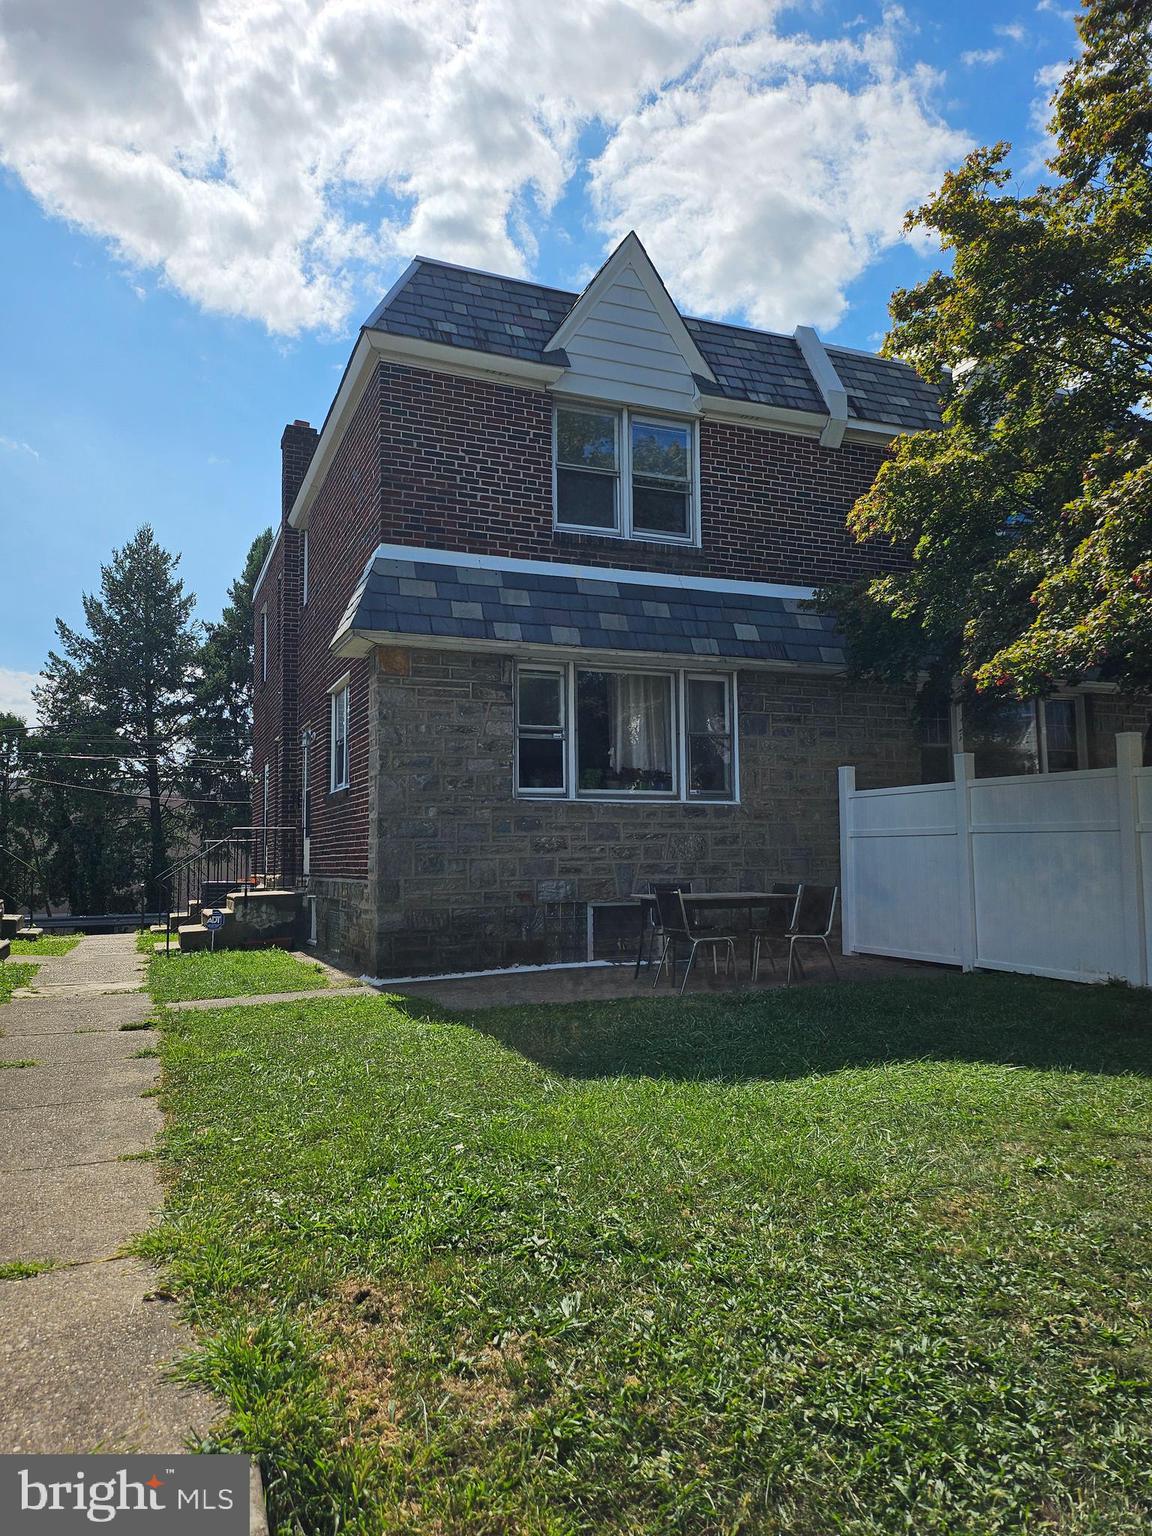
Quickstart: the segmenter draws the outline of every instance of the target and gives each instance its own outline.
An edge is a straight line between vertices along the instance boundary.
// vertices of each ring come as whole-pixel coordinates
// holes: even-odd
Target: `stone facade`
[[[854,762],[860,785],[914,781],[918,772],[917,743],[909,694],[784,672],[743,671],[738,674],[741,800],[740,805],[522,800],[513,794],[514,666],[507,656],[433,650],[378,652],[371,682],[373,823],[369,843],[375,864],[364,905],[335,919],[330,948],[354,956],[377,977],[585,958],[587,903],[628,897],[648,879],[679,875],[701,888],[762,888],[775,879],[837,880],[838,858],[837,767]],[[358,945],[374,929],[371,954]]]

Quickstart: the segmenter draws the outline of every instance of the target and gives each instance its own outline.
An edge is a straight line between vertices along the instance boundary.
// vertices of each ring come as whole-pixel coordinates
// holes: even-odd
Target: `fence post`
[[[841,946],[843,955],[855,954],[856,911],[855,904],[855,885],[851,831],[852,801],[856,789],[855,782],[856,771],[854,766],[840,766],[838,771],[839,808],[840,822]]]
[[[1143,986],[1148,984],[1146,928],[1147,914],[1144,907],[1136,772],[1142,767],[1143,742],[1140,732],[1121,732],[1116,735],[1116,785],[1119,838],[1119,871],[1123,928],[1124,976],[1132,985]]]
[[[975,776],[974,753],[953,754],[956,815],[956,871],[958,886],[957,910],[959,926],[958,945],[962,970],[968,972],[975,968],[978,952],[978,938],[972,839],[971,786]]]

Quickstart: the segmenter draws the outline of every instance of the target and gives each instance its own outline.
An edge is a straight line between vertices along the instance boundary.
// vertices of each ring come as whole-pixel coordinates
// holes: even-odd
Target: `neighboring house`
[[[303,828],[303,874],[316,939],[378,976],[586,958],[589,943],[610,944],[619,902],[653,878],[678,876],[714,887],[756,888],[778,878],[838,878],[837,766],[854,763],[862,786],[948,775],[957,722],[916,719],[911,692],[849,682],[835,623],[805,607],[814,584],[891,569],[898,553],[852,543],[844,522],[896,435],[936,424],[936,393],[901,363],[825,344],[807,327],[788,337],[680,316],[636,236],[628,236],[580,296],[425,259],[414,260],[363,328],[321,433],[297,420],[283,434],[283,522],[256,587],[255,765],[257,821]],[[985,750],[1007,748],[1023,770],[1086,765],[1095,744],[1129,721],[1106,699],[1097,721],[1078,696],[985,730]]]

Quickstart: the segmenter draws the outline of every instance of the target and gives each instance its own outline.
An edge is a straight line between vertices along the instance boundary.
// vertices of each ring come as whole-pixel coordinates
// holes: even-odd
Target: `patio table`
[[[795,893],[754,891],[692,892],[683,891],[683,898],[686,908],[702,911],[717,911],[743,908],[747,909],[750,930],[753,908],[779,902],[795,903]],[[656,910],[656,896],[650,893],[640,893],[635,898],[638,905],[638,944],[642,943],[649,914]]]

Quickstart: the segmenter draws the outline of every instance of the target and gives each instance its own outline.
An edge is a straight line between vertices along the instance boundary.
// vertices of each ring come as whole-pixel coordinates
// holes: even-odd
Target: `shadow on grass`
[[[944,979],[848,983],[672,1000],[609,1000],[468,1010],[442,1008],[421,999],[393,997],[392,1005],[413,1017],[434,1017],[485,1034],[546,1069],[574,1078],[629,1076],[692,1080],[779,1080],[907,1061],[946,1060],[1114,1075],[1152,1076],[1152,991],[1110,985],[1090,987],[1019,976],[977,975]]]

